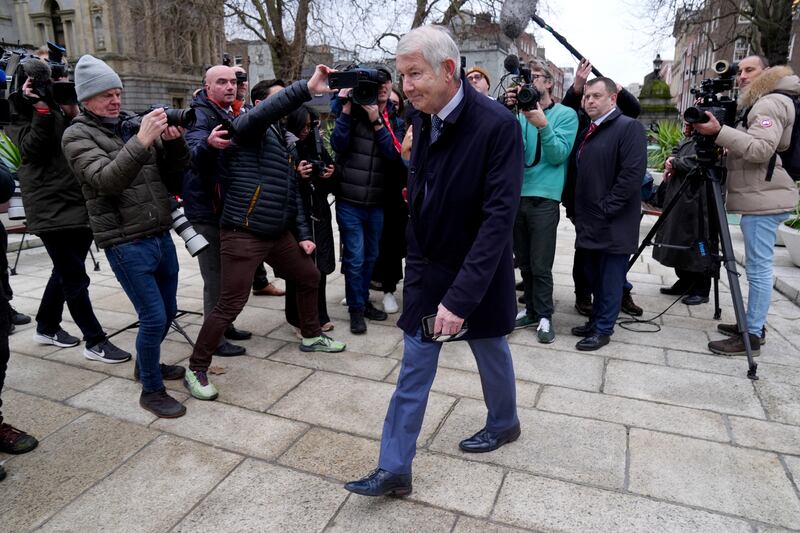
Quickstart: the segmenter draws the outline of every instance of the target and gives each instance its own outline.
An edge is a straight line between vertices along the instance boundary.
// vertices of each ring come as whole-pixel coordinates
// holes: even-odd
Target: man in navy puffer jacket
[[[292,276],[297,286],[297,300],[302,338],[300,349],[306,351],[341,352],[345,344],[334,341],[321,332],[318,314],[317,296],[319,273],[310,256],[315,247],[306,219],[295,176],[297,162],[291,156],[279,120],[311,98],[312,94],[331,92],[327,87],[328,67],[319,65],[308,82],[300,81],[269,97],[262,83],[254,86],[250,94],[255,106],[250,112],[238,116],[233,123],[233,143],[221,154],[220,181],[225,199],[220,222],[221,287],[219,300],[211,313],[205,319],[192,354],[185,384],[195,398],[212,401],[218,394],[216,388],[208,380],[207,371],[219,338],[242,310],[248,298],[254,273],[262,260]]]

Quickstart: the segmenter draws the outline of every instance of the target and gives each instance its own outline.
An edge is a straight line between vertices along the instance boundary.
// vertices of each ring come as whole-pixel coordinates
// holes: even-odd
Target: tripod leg
[[[22,233],[22,237],[18,247],[13,267],[12,266],[9,270],[10,275],[17,275],[17,267],[23,247],[27,233],[28,232]]]
[[[716,320],[720,320],[722,311],[719,304],[719,277],[718,275],[713,278],[714,289],[714,293],[715,309],[713,317]]]
[[[90,247],[89,249],[89,253],[91,258],[94,265],[94,271],[99,271],[100,269],[99,263],[96,259]]]
[[[757,364],[753,359],[747,323],[747,318],[742,296],[733,248],[722,196],[721,186],[716,169],[709,169],[711,174],[713,195],[713,205],[719,225],[720,242],[722,246],[722,262],[727,273],[738,328],[742,335],[749,367],[747,377],[752,380],[757,380]]]
[[[635,254],[632,255],[628,264],[628,271],[633,266],[644,250],[652,243],[652,239],[670,215],[674,207],[681,198],[685,190],[690,186],[690,180],[687,178],[678,190],[678,191],[668,204],[664,209],[654,225],[643,240]]]
[[[179,323],[174,319],[171,324],[171,328],[173,329],[183,336],[192,347],[193,349],[195,345],[194,343]]]

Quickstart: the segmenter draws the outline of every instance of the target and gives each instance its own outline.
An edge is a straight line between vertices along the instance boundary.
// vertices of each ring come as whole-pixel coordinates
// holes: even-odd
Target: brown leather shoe
[[[729,337],[725,339],[709,342],[708,347],[710,351],[716,354],[728,356],[741,356],[746,355],[746,352],[742,335],[733,337]],[[754,358],[760,355],[760,338],[754,334],[749,334],[750,345],[751,349],[751,354]]]
[[[273,283],[269,283],[266,287],[257,290],[253,289],[253,294],[257,296],[285,296],[285,291],[277,287]]]

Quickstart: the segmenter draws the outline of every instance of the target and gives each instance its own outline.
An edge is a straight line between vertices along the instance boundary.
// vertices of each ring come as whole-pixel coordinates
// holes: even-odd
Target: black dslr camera
[[[312,160],[308,161],[312,166],[312,176],[322,176],[325,171],[327,166],[325,162],[321,160]]]
[[[377,103],[377,99],[379,88],[389,80],[387,73],[382,70],[350,66],[346,70],[329,74],[328,79],[329,88],[335,89],[354,88],[350,96],[353,102],[360,105],[372,105]]]
[[[702,79],[699,89],[694,87],[690,92],[697,95],[700,101],[697,105],[687,108],[684,113],[684,119],[688,124],[705,123],[710,119],[704,112],[708,111],[723,125],[734,126],[736,119],[736,102],[727,96],[717,97],[718,93],[733,89],[735,76],[738,71],[738,63],[729,64],[727,61],[721,60],[715,63],[713,68],[719,77]]]
[[[154,104],[147,110],[127,117],[120,121],[120,127],[124,137],[134,136],[139,131],[143,117],[154,110],[162,107],[166,113],[168,126],[178,126],[188,129],[193,127],[196,121],[196,113],[194,109],[171,109],[168,105]]]

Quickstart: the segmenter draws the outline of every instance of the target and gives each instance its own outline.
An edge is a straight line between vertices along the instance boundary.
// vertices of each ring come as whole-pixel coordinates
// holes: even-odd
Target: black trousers
[[[36,319],[38,332],[51,335],[59,331],[65,302],[73,319],[80,329],[88,347],[93,346],[106,338],[106,334],[103,330],[94,313],[88,291],[90,280],[85,268],[85,261],[93,239],[90,228],[80,228],[46,232],[39,235],[53,263],[53,269],[42,297]]]
[[[680,281],[680,285],[688,290],[687,294],[690,296],[694,296],[709,297],[711,285],[712,277],[707,274],[675,268],[675,271]]]

